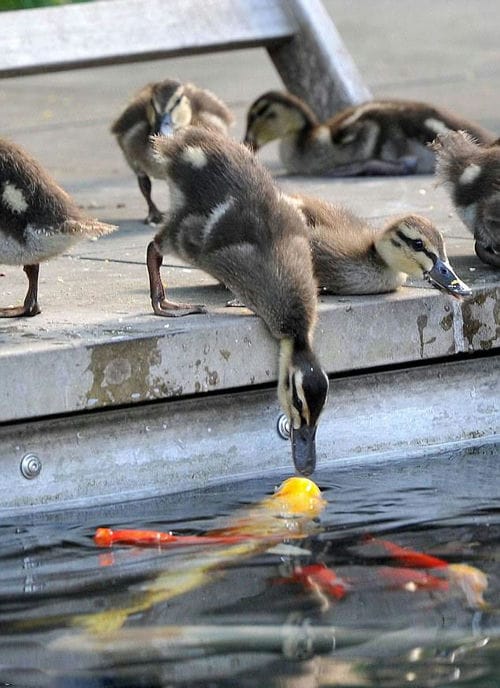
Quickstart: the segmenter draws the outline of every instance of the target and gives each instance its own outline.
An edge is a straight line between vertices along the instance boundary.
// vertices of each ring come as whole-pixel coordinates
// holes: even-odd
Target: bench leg
[[[286,4],[290,9],[299,25],[300,31],[294,38],[277,46],[268,46],[268,52],[287,89],[307,102],[322,122],[341,109],[372,99],[372,94],[364,83],[335,26],[320,0],[286,0]]]

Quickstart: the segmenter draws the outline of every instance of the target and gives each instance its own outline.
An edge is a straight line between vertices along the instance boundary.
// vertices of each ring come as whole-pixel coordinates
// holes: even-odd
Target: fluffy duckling
[[[168,135],[181,128],[191,125],[204,127],[226,134],[234,119],[232,113],[220,99],[208,90],[201,89],[190,83],[183,84],[175,80],[167,79],[160,82],[150,83],[140,90],[113,124],[110,130],[115,136],[128,164],[137,176],[138,185],[148,205],[148,214],[145,220],[145,224],[159,224],[162,219],[162,214],[151,198],[151,177],[158,177],[155,160],[150,145],[150,136],[161,133]]]
[[[310,242],[313,258],[314,270],[320,289],[328,293],[339,294],[364,294],[383,293],[396,290],[405,282],[408,275],[427,279],[434,286],[458,298],[471,296],[471,290],[457,276],[448,262],[442,236],[429,220],[421,216],[412,214],[390,220],[382,230],[377,230],[342,206],[331,204],[316,198],[304,196],[292,196],[288,199],[302,214],[310,233]]]
[[[250,107],[247,118],[247,127],[244,142],[254,150],[275,139],[280,139],[280,152],[281,160],[288,173],[342,176],[366,174],[392,174],[429,173],[434,171],[435,155],[427,146],[439,133],[452,129],[465,129],[485,143],[493,141],[494,136],[477,125],[443,110],[424,103],[392,100],[370,101],[343,110],[322,124],[302,100],[292,94],[271,91],[258,98]]]
[[[82,238],[102,236],[118,228],[117,227],[85,217],[71,198],[57,184],[39,164],[21,148],[13,143],[0,138],[0,264],[23,265],[28,281],[28,290],[22,306],[0,309],[0,317],[34,316],[41,312],[37,299],[39,263],[60,254]]]
[[[207,272],[224,284],[244,303],[261,317],[280,344],[278,394],[281,405],[290,420],[293,458],[297,471],[310,474],[315,468],[315,436],[318,419],[327,398],[328,379],[312,350],[312,334],[316,318],[317,292],[305,224],[297,211],[276,188],[271,177],[246,147],[220,135],[198,128],[190,127],[171,137],[160,136],[154,139],[157,160],[170,187],[172,202],[168,218],[148,247],[147,258],[152,306],[156,315],[167,316],[200,311],[199,307],[191,308],[167,301],[159,272],[163,254],[171,252]]]
[[[436,170],[438,177],[448,187],[452,201],[461,219],[475,237],[475,249],[478,256],[482,261],[495,267],[500,267],[500,139],[489,146],[479,146],[467,132],[459,131],[440,135],[433,145],[437,155],[437,166]]]

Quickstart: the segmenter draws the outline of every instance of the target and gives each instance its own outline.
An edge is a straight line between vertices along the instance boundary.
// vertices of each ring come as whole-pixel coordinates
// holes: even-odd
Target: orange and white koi
[[[465,595],[468,605],[473,608],[483,608],[487,606],[483,596],[488,586],[487,576],[479,568],[466,564],[451,564],[440,558],[404,547],[383,539],[368,537],[367,542],[381,546],[398,564],[408,569],[408,575],[405,574],[403,568],[384,567],[382,573],[386,579],[391,579],[395,584],[408,590],[426,589],[441,590],[447,590],[458,589]],[[440,576],[431,575],[427,571],[423,576],[419,569],[436,570],[440,572]]]
[[[291,575],[277,580],[276,582],[288,582],[301,584],[304,588],[324,593],[337,600],[343,599],[351,588],[348,582],[336,575],[334,570],[321,563],[318,563],[305,566],[296,566]]]

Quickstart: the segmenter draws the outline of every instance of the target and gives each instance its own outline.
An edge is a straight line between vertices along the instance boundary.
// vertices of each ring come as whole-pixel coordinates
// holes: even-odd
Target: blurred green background
[[[87,2],[91,0],[0,0],[0,11],[35,8],[37,7],[69,4],[75,2]]]

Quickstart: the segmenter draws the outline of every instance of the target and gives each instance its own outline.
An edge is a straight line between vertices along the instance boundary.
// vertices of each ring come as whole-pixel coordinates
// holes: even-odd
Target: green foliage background
[[[0,11],[35,8],[45,6],[52,6],[56,5],[69,4],[73,2],[85,2],[90,0],[0,0]]]

